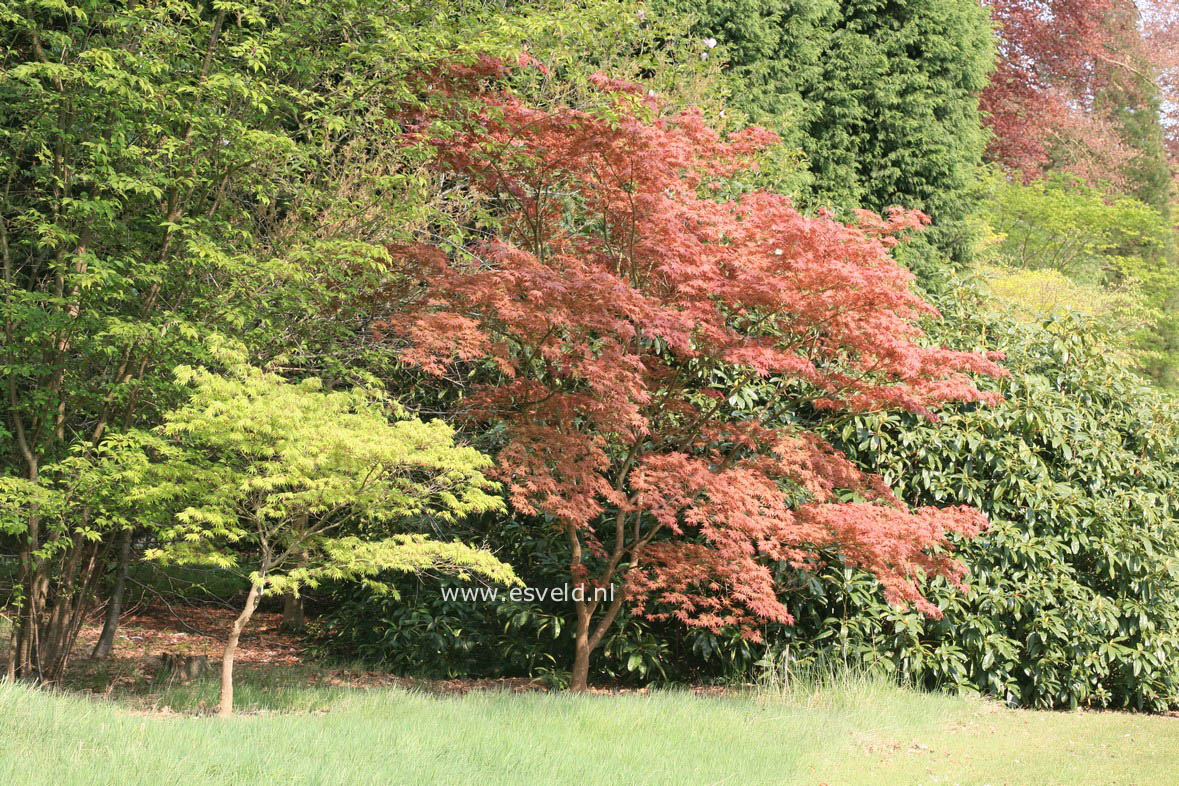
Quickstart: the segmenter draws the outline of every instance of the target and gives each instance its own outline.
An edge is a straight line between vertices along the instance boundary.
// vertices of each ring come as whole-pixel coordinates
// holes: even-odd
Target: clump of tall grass
[[[796,659],[788,645],[780,650],[767,654],[757,665],[754,693],[760,698],[787,703],[793,706],[823,709],[867,705],[901,691],[903,687],[882,668],[849,663],[844,661],[824,658]]]

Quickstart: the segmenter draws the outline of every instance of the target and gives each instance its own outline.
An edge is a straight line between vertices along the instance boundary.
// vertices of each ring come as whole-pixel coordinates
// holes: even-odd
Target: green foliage
[[[525,93],[538,99],[577,106],[598,103],[596,91],[587,90],[587,77],[600,70],[614,78],[639,82],[665,99],[671,109],[700,107],[712,122],[726,117],[731,83],[722,77],[720,60],[700,57],[708,48],[699,38],[686,35],[689,19],[678,13],[653,13],[644,0],[539,0],[507,3],[511,12],[541,21],[527,32],[527,53],[544,65],[544,69],[528,69],[513,76]]]
[[[566,686],[570,675],[566,667],[574,629],[573,604],[544,599],[512,599],[504,591],[494,600],[473,601],[445,594],[449,590],[472,587],[447,576],[388,576],[383,578],[396,589],[399,598],[353,585],[331,583],[309,594],[308,605],[320,611],[313,626],[318,653],[336,660],[358,661],[402,674],[438,678],[541,677],[558,687]],[[712,682],[724,679],[745,679],[760,650],[733,631],[723,637],[698,630],[685,631],[678,623],[655,623],[628,615],[625,610],[602,642],[600,656],[592,662],[592,678],[605,683],[633,685]],[[567,580],[567,563],[553,542],[562,536],[556,528],[542,528],[518,516],[489,522],[472,517],[442,532],[468,542],[484,539],[499,558],[511,564],[528,587],[561,587]]]
[[[148,433],[133,431],[109,435],[98,445],[78,444],[67,458],[42,467],[36,481],[15,477],[0,477],[0,534],[19,535],[24,533],[34,514],[46,537],[33,557],[47,559],[67,548],[73,540],[96,541],[111,532],[134,527],[140,522],[164,519],[176,510],[180,500],[199,485],[199,478],[180,472],[164,470],[153,464],[149,456],[177,456],[175,447]]]
[[[1057,175],[1026,184],[991,172],[987,181],[988,197],[983,215],[992,234],[987,254],[1003,266],[1024,270],[1056,272],[1056,277],[1002,274],[993,288],[1039,319],[1051,315],[1057,306],[1065,305],[1101,318],[1120,338],[1125,351],[1133,356],[1138,369],[1165,386],[1173,385],[1179,364],[1179,339],[1174,322],[1174,303],[1179,293],[1179,271],[1173,263],[1171,233],[1167,213],[1127,195],[1112,195],[1069,176]],[[1060,275],[1079,285],[1071,293]]]
[[[1175,173],[1168,147],[1167,132],[1164,127],[1163,82],[1152,79],[1156,66],[1139,59],[1134,68],[1121,72],[1095,97],[1094,108],[1098,113],[1107,113],[1120,142],[1132,155],[1120,164],[1118,174],[1124,182],[1124,189],[1131,195],[1169,218],[1174,194],[1173,186]],[[1118,56],[1134,56],[1130,50]]]
[[[0,452],[28,466],[64,457],[77,440],[97,441],[112,422],[149,427],[183,396],[170,375],[177,363],[209,362],[205,338],[218,333],[238,337],[264,362],[281,354],[285,363],[333,378],[348,376],[348,368],[388,365],[369,344],[360,296],[386,280],[384,244],[429,220],[436,186],[419,175],[388,110],[420,99],[407,86],[406,75],[484,53],[511,59],[529,37],[562,29],[577,9],[528,9],[506,16],[478,3],[413,2],[392,4],[368,0],[113,3],[5,0],[0,9],[7,35],[0,47],[0,253],[4,268],[0,299],[5,339],[0,361],[7,399]]]
[[[412,516],[428,515],[443,521],[503,508],[500,500],[489,493],[493,486],[481,473],[491,461],[473,449],[453,444],[453,429],[440,421],[428,422],[403,417],[390,424],[386,410],[404,416],[397,407],[368,390],[325,391],[317,378],[294,383],[246,366],[232,365],[229,377],[180,366],[177,379],[193,389],[188,403],[166,414],[161,433],[179,442],[188,452],[164,467],[196,467],[209,481],[202,493],[158,534],[159,545],[146,551],[145,557],[163,562],[212,564],[228,568],[237,562],[236,550],[247,544],[258,552],[253,583],[288,592],[328,579],[359,579],[381,588],[374,576],[385,571],[418,573],[432,568],[509,582],[516,581],[511,569],[485,551],[456,542],[437,542],[413,533],[390,534],[389,526]]]
[[[830,427],[831,439],[861,465],[878,472],[911,504],[974,504],[988,513],[992,527],[976,540],[961,544],[960,554],[971,568],[972,593],[964,596],[935,581],[929,588],[945,617],[930,619],[881,604],[873,581],[834,562],[817,579],[800,586],[799,626],[788,633],[797,658],[817,657],[886,666],[919,686],[986,693],[1017,704],[1040,707],[1095,706],[1163,710],[1179,705],[1179,680],[1172,665],[1179,654],[1179,539],[1177,526],[1179,430],[1171,398],[1150,388],[1110,358],[1092,326],[1076,316],[1031,327],[977,315],[985,307],[967,294],[960,303],[943,304],[949,316],[941,338],[970,346],[985,342],[1006,350],[1013,375],[999,386],[1008,402],[991,410],[964,406],[933,423],[902,415],[864,415]]]
[[[810,165],[811,183],[800,195],[804,204],[846,210],[861,207],[879,211],[894,205],[924,210],[935,222],[924,240],[959,262],[968,258],[974,235],[968,218],[978,197],[973,191],[974,171],[981,159],[985,138],[980,126],[977,93],[985,86],[994,51],[987,11],[971,0],[901,2],[810,0],[658,0],[655,8],[681,10],[698,16],[694,32],[720,41],[716,55],[728,58],[734,103],[754,120],[781,134],[788,147],[800,147]]]
[[[163,598],[174,605],[196,606],[213,603],[223,606],[234,603],[249,590],[249,581],[236,570],[199,565],[163,565],[156,562],[139,560],[130,564],[128,571],[128,583],[124,606],[130,608],[138,604],[149,604]]]
[[[0,377],[5,401],[0,429],[0,475],[48,488],[40,474],[103,443],[111,431],[149,430],[186,395],[171,373],[178,364],[210,364],[210,348],[221,335],[246,343],[256,362],[350,386],[367,371],[388,369],[388,354],[372,346],[363,295],[390,283],[385,245],[428,220],[437,184],[421,177],[388,109],[418,100],[405,77],[485,53],[512,59],[529,36],[549,28],[559,12],[533,8],[508,17],[480,3],[279,0],[118,2],[101,0],[2,0],[0,9],[0,212]],[[26,522],[7,526],[3,552],[18,554],[19,568],[5,595],[28,602],[18,633],[18,672],[53,680],[65,670],[71,643],[117,553],[113,528],[96,531],[81,503],[43,529],[40,515],[25,504]],[[135,550],[167,516],[136,520]]]
[[[1062,317],[1070,313],[1078,313],[1100,320],[1104,332],[1114,340],[1124,343],[1141,327],[1143,320],[1156,315],[1142,303],[1140,293],[1128,287],[1114,289],[1095,284],[1079,282],[1053,269],[1034,270],[983,265],[976,268],[990,293],[1006,306],[1013,316],[1023,321],[1038,323],[1053,317]]]
[[[387,593],[373,593],[361,588],[333,587],[322,604],[325,611],[315,627],[321,653],[337,659],[353,659],[400,674],[434,678],[513,677],[537,676],[555,668],[566,659],[570,647],[566,619],[559,609],[546,608],[538,603],[480,603],[444,597],[443,588],[470,586],[443,578],[401,582],[392,577],[388,580],[396,587],[399,600]]]
[[[329,583],[309,598],[322,612],[315,625],[318,651],[334,659],[356,660],[401,674],[435,678],[544,677],[559,685],[569,680],[565,667],[572,644],[572,604],[546,599],[512,599],[502,591],[495,600],[472,600],[446,594],[448,590],[472,589],[472,584],[445,576],[382,576],[396,594],[375,592],[366,587]],[[683,632],[669,625],[657,625],[625,615],[603,641],[601,656],[593,662],[593,674],[597,680],[629,684],[645,684],[682,678]],[[516,572],[528,587],[558,587],[568,581],[567,559],[559,555],[560,531],[531,526],[522,516],[480,524],[477,518],[461,522],[445,534],[467,540],[486,538],[495,555],[516,567]]]
[[[1129,196],[1111,196],[1066,174],[1024,183],[991,172],[988,183],[989,197],[984,216],[997,237],[994,251],[1011,265],[1031,269],[1052,269],[1083,281],[1103,281],[1110,277],[1128,274],[1131,265],[1160,257],[1166,245],[1170,228],[1158,210]]]

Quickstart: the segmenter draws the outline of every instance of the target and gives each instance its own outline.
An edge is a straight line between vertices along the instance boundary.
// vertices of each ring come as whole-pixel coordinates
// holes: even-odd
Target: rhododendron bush
[[[586,587],[621,586],[612,599],[578,601],[572,688],[585,688],[590,656],[626,601],[637,614],[713,629],[734,626],[753,639],[763,621],[791,622],[790,612],[775,595],[771,563],[813,566],[818,549],[837,549],[847,562],[877,575],[889,601],[938,614],[913,582],[920,574],[940,575],[961,586],[966,571],[950,554],[948,535],[973,535],[986,525],[982,514],[967,507],[908,509],[877,477],[864,474],[818,436],[800,428],[769,427],[776,409],[802,405],[851,413],[896,408],[934,417],[929,410],[944,401],[990,401],[971,381],[970,374],[1001,375],[994,358],[928,346],[916,321],[937,313],[910,290],[912,276],[888,255],[899,236],[925,222],[919,213],[861,214],[855,226],[798,213],[787,197],[738,187],[774,136],[757,128],[722,137],[695,112],[665,113],[658,99],[629,84],[595,77],[601,103],[593,108],[533,107],[506,87],[510,69],[490,60],[426,76],[433,109],[407,111],[407,144],[432,146],[434,175],[487,211],[458,244],[423,230],[421,242],[390,248],[394,261],[423,286],[405,309],[405,291],[395,293],[399,311],[378,325],[383,339],[402,343],[404,362],[464,384],[459,416],[503,434],[496,465],[516,511],[562,529],[568,543],[571,580]],[[777,393],[763,405],[742,392],[769,381]]]

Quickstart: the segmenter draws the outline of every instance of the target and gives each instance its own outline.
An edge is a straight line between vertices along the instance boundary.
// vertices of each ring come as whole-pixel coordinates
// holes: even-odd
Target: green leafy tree
[[[179,455],[175,446],[149,433],[135,430],[108,434],[99,444],[78,443],[67,457],[42,466],[35,481],[17,476],[0,476],[0,536],[19,537],[26,533],[29,520],[35,516],[44,538],[28,556],[34,576],[43,577],[43,584],[33,584],[32,592],[42,591],[53,614],[37,618],[28,633],[45,657],[32,661],[37,670],[27,676],[40,680],[53,679],[65,672],[89,606],[81,600],[94,594],[103,572],[94,569],[110,559],[113,548],[121,547],[135,530],[145,531],[141,522],[161,522],[178,513],[187,495],[203,487],[208,478],[196,469],[154,464],[152,459],[175,459]],[[20,626],[12,626],[5,673],[10,680],[17,675]],[[28,604],[27,592],[8,599],[12,608],[18,612]],[[49,566],[56,566],[51,582]]]
[[[1030,269],[1054,269],[1081,281],[1101,282],[1126,274],[1130,260],[1144,258],[1161,264],[1170,229],[1164,215],[1150,205],[1128,196],[1111,196],[1070,176],[1058,175],[1026,183],[992,173],[988,181],[989,199],[986,204],[985,218],[996,236],[994,251],[1010,265]]]
[[[926,211],[935,222],[924,240],[958,261],[968,258],[974,237],[969,218],[977,199],[972,183],[985,143],[976,97],[986,84],[994,52],[988,12],[972,0],[902,2],[807,0],[658,0],[655,9],[695,13],[695,33],[719,41],[716,54],[728,58],[734,102],[756,122],[778,132],[789,146],[802,148],[814,180],[801,196],[805,204],[848,210],[859,206],[878,211],[897,205]]]
[[[1057,174],[1027,183],[993,173],[987,179],[988,198],[983,214],[993,238],[986,256],[1003,266],[1017,270],[1056,273],[1079,285],[1097,290],[1097,297],[1077,305],[1079,311],[1112,319],[1111,324],[1121,323],[1121,344],[1141,371],[1160,384],[1174,385],[1179,355],[1173,305],[1179,293],[1179,275],[1170,252],[1172,231],[1166,213],[1129,195],[1110,195],[1071,176]],[[1002,273],[996,284],[999,291],[1026,307],[1044,299],[1045,286],[1054,283],[1051,276],[1032,277]],[[1012,286],[1017,280],[1033,286],[1022,288]]]
[[[404,89],[405,76],[482,51],[515,58],[527,37],[563,26],[578,8],[528,8],[507,16],[478,2],[346,0],[259,0],[198,2],[189,0],[1,0],[0,11],[0,360],[0,476],[18,476],[37,486],[46,469],[117,432],[150,428],[185,395],[170,374],[176,365],[209,363],[209,340],[223,334],[247,342],[257,362],[336,381],[386,361],[370,342],[362,295],[387,280],[385,243],[428,221],[438,184],[418,176],[414,150],[390,143],[401,135],[387,109],[419,97]],[[88,572],[105,575],[132,558],[125,530],[106,530],[97,560],[59,544],[45,557],[55,526],[90,532],[80,510],[51,525],[32,506],[22,527],[7,530],[2,552],[19,554],[15,582],[4,595],[19,603],[16,672],[53,682],[64,659],[52,647],[71,638],[60,626],[93,607],[96,592],[56,591],[63,580],[99,588]],[[86,577],[70,579],[74,560]]]
[[[232,626],[222,661],[220,714],[231,714],[233,699],[232,668],[237,642],[265,591],[295,592],[326,579],[354,579],[381,588],[380,573],[442,570],[518,584],[514,572],[489,552],[457,542],[434,541],[421,534],[395,534],[394,527],[409,517],[430,516],[443,520],[504,509],[482,472],[491,461],[472,448],[454,445],[452,429],[440,421],[425,422],[407,417],[397,408],[369,391],[325,391],[315,378],[296,383],[240,365],[228,377],[181,366],[177,380],[193,389],[190,401],[167,414],[160,433],[184,446],[186,453],[174,466],[197,466],[209,482],[202,496],[178,514],[174,525],[160,530],[159,545],[147,551],[146,558],[173,563],[205,563],[233,569],[248,559],[250,587],[243,609]],[[388,421],[389,408],[400,418]]]

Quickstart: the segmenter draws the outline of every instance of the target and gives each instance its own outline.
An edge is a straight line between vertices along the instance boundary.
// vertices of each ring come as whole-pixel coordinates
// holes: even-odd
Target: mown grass
[[[686,692],[583,696],[481,692],[446,697],[395,688],[362,690],[244,681],[238,696],[254,711],[225,721],[209,716],[142,714],[120,703],[0,685],[0,783],[7,784],[546,784],[982,784],[1175,783],[1179,765],[1179,719],[1111,713],[1043,713],[1012,711],[983,701],[913,693],[864,677],[736,696],[701,696]],[[200,705],[206,685],[168,688],[155,703],[177,709]]]

